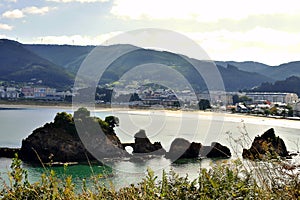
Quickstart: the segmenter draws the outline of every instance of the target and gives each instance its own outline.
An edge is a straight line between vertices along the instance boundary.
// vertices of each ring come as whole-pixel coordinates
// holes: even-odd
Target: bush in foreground
[[[163,172],[162,180],[159,180],[152,170],[149,169],[146,176],[139,184],[126,187],[116,190],[112,184],[110,187],[103,186],[97,177],[93,177],[94,183],[88,188],[86,183],[83,179],[81,190],[76,189],[71,176],[62,179],[58,179],[53,170],[47,171],[40,177],[40,182],[30,183],[27,178],[27,171],[22,169],[20,160],[16,156],[13,160],[9,174],[10,182],[7,186],[5,183],[0,193],[1,199],[61,199],[128,199],[282,199],[286,198],[293,199],[300,199],[300,191],[299,174],[289,173],[289,177],[285,171],[280,171],[272,166],[266,171],[267,175],[256,173],[262,171],[254,166],[250,169],[245,166],[240,160],[230,163],[222,162],[213,166],[209,169],[200,169],[199,175],[197,179],[191,180],[187,177],[181,177],[172,171],[168,173]],[[272,173],[272,181],[267,181]]]

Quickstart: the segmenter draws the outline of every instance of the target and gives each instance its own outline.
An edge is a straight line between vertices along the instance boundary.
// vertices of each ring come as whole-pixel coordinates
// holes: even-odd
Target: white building
[[[264,100],[267,101],[272,102],[270,103],[276,102],[289,103],[287,104],[294,103],[298,100],[298,98],[297,94],[293,93],[288,93],[270,92],[250,92],[245,94],[247,97],[251,98],[253,102],[256,102]]]
[[[293,109],[295,117],[296,116],[300,117],[300,101],[299,101],[294,105]]]

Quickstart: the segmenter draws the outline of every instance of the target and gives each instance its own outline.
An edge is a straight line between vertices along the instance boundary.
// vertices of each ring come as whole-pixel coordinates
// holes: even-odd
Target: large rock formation
[[[163,148],[160,142],[156,142],[153,144],[151,143],[144,130],[141,130],[135,134],[135,141],[133,145],[133,153],[148,153],[152,154],[161,155],[165,154],[166,151]]]
[[[199,143],[193,143],[195,142],[190,143],[188,140],[181,138],[176,138],[171,144],[171,146],[169,152],[167,152],[165,156],[166,158],[174,160],[188,158],[198,158],[200,149],[203,146]]]
[[[279,137],[280,136],[276,137],[273,127],[264,133],[260,136],[255,137],[254,141],[253,141],[251,146],[250,149],[243,149],[243,153],[242,154],[243,158],[252,159],[260,159],[264,158],[266,154],[268,154],[272,157],[276,157],[279,156],[284,157],[288,156],[288,152],[287,150],[284,141]]]
[[[117,122],[114,117],[109,117],[104,121],[98,118],[88,116],[90,112],[82,108],[74,113],[74,119],[71,114],[63,112],[56,115],[54,122],[45,124],[44,126],[33,131],[33,133],[23,140],[19,155],[22,160],[32,162],[87,162],[88,160],[94,160],[107,157],[117,157],[125,155],[125,151],[122,150],[122,145],[119,139],[116,135],[113,129]],[[80,138],[77,131],[78,131],[80,131]],[[89,147],[86,148],[84,144]],[[94,154],[92,155],[89,151],[90,151]]]

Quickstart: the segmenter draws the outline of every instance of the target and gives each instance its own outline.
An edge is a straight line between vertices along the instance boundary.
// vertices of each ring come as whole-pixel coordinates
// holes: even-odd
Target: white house
[[[296,116],[300,117],[300,101],[299,101],[294,105],[293,109],[295,117]]]

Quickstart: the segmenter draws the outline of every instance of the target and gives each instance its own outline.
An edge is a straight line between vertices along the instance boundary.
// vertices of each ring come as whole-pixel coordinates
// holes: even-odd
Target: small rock
[[[160,142],[155,142],[153,145],[150,141],[146,134],[145,130],[141,130],[135,134],[135,142],[133,145],[133,153],[149,153],[154,154],[161,155],[165,154],[165,151],[162,146]]]

